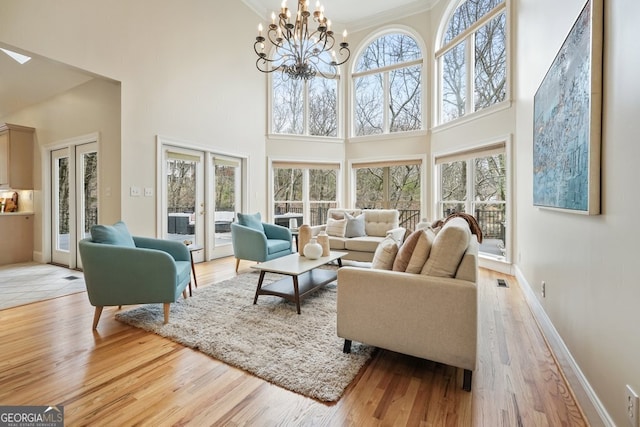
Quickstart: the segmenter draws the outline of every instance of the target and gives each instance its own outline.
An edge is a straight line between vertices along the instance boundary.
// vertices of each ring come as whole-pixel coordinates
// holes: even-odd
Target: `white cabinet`
[[[33,165],[34,135],[35,129],[28,127],[9,124],[0,125],[0,188],[23,189],[33,189]]]

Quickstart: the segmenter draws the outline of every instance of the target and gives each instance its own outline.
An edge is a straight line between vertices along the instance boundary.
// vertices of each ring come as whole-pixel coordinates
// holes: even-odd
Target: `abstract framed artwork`
[[[533,174],[533,201],[536,206],[590,215],[600,214],[600,148],[601,144],[603,13],[602,0],[588,0],[557,54],[534,97]]]

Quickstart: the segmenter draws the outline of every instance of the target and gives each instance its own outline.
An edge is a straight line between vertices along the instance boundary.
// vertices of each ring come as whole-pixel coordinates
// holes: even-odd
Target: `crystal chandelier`
[[[272,11],[270,23],[263,37],[263,25],[259,24],[254,50],[258,56],[256,66],[261,72],[268,73],[278,70],[282,71],[291,78],[308,80],[313,78],[318,74],[328,78],[337,76],[337,67],[345,63],[350,58],[350,50],[346,41],[347,33],[345,29],[337,55],[334,48],[336,44],[334,33],[331,29],[331,22],[324,14],[324,8],[318,0],[314,13],[309,12],[308,5],[308,0],[298,0],[298,11],[292,20],[291,10],[286,7],[287,0],[283,0],[279,15]],[[315,31],[308,26],[317,24]],[[272,46],[264,46],[267,39]]]

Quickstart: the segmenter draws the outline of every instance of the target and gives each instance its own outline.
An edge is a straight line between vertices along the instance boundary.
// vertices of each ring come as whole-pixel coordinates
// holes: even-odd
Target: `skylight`
[[[25,64],[27,62],[32,58],[30,57],[7,49],[1,48],[0,49],[16,61],[21,64]]]

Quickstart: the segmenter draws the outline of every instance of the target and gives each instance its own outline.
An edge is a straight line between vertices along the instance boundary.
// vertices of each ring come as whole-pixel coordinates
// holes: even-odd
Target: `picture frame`
[[[589,215],[600,214],[600,168],[602,113],[602,61],[603,39],[603,0],[588,0],[563,43],[534,96],[533,173],[533,206]]]

